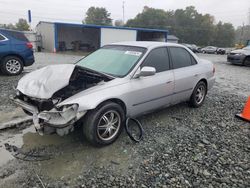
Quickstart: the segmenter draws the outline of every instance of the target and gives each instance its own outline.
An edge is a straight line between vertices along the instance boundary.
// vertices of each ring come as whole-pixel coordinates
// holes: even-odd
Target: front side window
[[[169,57],[167,51],[168,50],[164,47],[160,48],[157,48],[152,50],[146,58],[143,64],[142,63],[142,67],[147,66],[154,67],[156,70],[156,72],[162,72],[168,70],[169,70],[170,66],[169,65]]]
[[[195,62],[192,63],[191,58],[191,56],[188,51],[183,48],[177,47],[170,47],[169,50],[172,58],[173,66],[174,69],[190,66]]]
[[[146,50],[145,48],[138,47],[124,46],[112,45],[108,45],[94,52],[81,60],[76,64],[81,67],[90,69],[99,72],[111,75],[113,76],[122,77],[128,74],[130,71],[136,64],[143,55]]]

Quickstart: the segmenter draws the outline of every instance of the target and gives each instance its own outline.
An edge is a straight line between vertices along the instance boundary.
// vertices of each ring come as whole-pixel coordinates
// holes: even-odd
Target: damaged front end
[[[24,112],[28,114],[33,116],[33,122],[36,129],[38,133],[42,135],[45,134],[51,134],[56,133],[61,136],[66,135],[74,130],[74,124],[81,118],[85,115],[86,111],[83,111],[79,112],[78,109],[78,104],[67,105],[63,106],[53,106],[53,108],[49,110],[41,110],[41,107],[46,108],[48,109],[51,103],[51,101],[50,100],[46,101],[44,100],[40,101],[36,101],[36,99],[29,98],[23,95],[24,94],[19,94],[12,98],[15,103],[19,106],[23,108]],[[37,103],[37,106],[33,105]]]
[[[52,92],[51,90],[55,88],[50,86],[57,85],[57,81],[60,76],[67,76],[61,71],[63,75],[58,75],[58,71],[53,70],[56,68],[61,68],[58,66],[52,66],[48,69],[47,67],[45,70],[47,75],[48,71],[52,73],[54,72],[57,74],[53,75],[54,74],[49,75],[49,79],[45,80],[42,73],[39,74],[40,78],[36,77],[25,78],[23,82],[21,79],[18,85],[16,95],[12,98],[15,103],[19,106],[23,108],[24,112],[29,115],[33,116],[33,121],[36,129],[39,134],[49,134],[56,133],[61,136],[65,135],[74,130],[74,124],[79,120],[85,115],[87,111],[78,111],[79,106],[78,104],[60,105],[60,103],[72,96],[91,87],[93,87],[113,79],[104,75],[82,69],[76,66],[69,77],[68,82],[66,79],[64,83],[60,82],[61,86],[60,89],[55,90]],[[33,92],[30,91],[35,89],[36,87],[35,91],[43,91],[42,93],[36,92],[33,96]],[[48,89],[51,95],[46,92]],[[28,82],[32,80],[32,84]],[[50,88],[46,87],[48,84]]]

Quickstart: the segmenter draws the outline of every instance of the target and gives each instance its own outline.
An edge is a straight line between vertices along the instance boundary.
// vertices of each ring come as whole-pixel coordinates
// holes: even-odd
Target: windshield
[[[79,61],[77,64],[79,66],[93,70],[99,72],[105,73],[113,76],[122,77],[129,73],[129,72],[143,55],[145,51],[145,48],[138,47],[124,46],[120,46],[112,45],[110,46],[106,46],[96,51]]]

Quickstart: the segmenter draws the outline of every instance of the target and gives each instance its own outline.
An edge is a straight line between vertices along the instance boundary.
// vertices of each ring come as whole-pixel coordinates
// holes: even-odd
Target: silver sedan
[[[191,107],[198,107],[202,105],[205,99],[207,92],[213,85],[215,81],[215,70],[213,64],[209,61],[200,59],[191,51],[187,48],[181,45],[169,43],[153,42],[123,42],[107,45],[85,57],[80,60],[75,64],[53,65],[45,67],[25,75],[18,83],[16,95],[13,99],[15,103],[21,106],[26,113],[33,116],[34,124],[37,131],[41,134],[55,132],[60,135],[64,135],[74,130],[76,124],[81,125],[83,130],[84,135],[89,142],[95,145],[106,145],[114,142],[120,134],[126,118],[129,117],[134,117],[176,104],[188,100]]]

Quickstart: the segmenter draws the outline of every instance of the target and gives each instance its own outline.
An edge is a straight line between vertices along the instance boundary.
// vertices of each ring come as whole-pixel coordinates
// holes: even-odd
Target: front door
[[[130,84],[129,104],[130,108],[129,115],[132,116],[136,116],[153,110],[158,108],[170,105],[174,87],[174,75],[173,70],[170,70],[170,63],[166,47],[157,48],[152,50],[146,58],[140,67],[148,66],[156,68],[156,74],[151,76],[135,78],[131,79]]]

